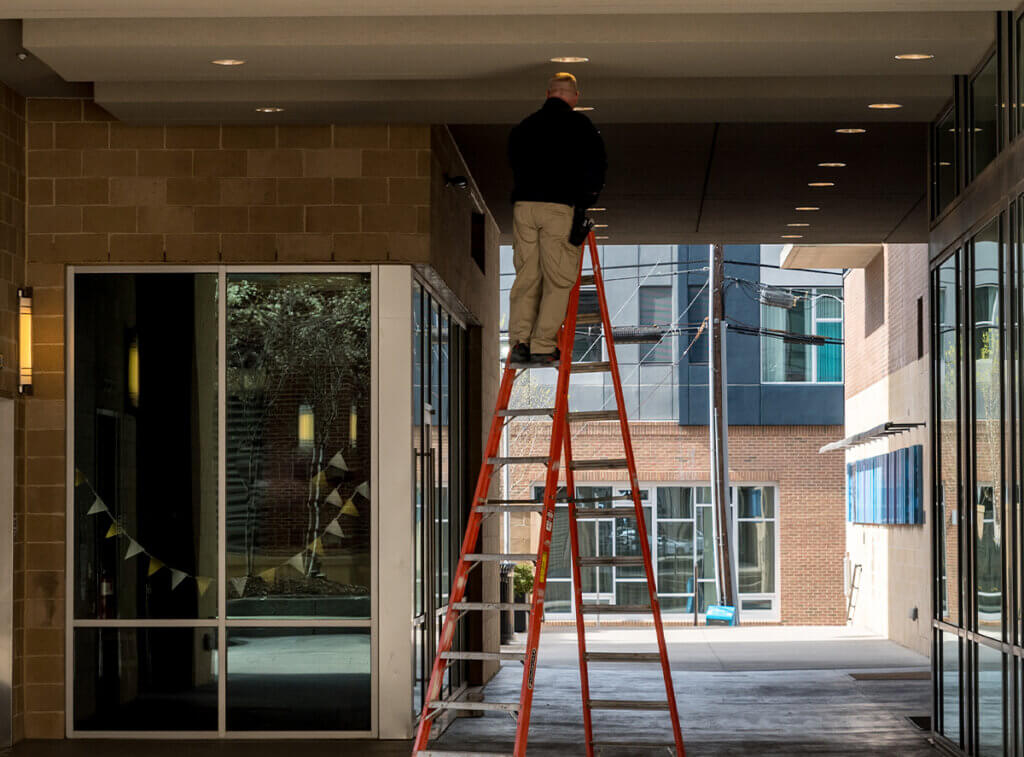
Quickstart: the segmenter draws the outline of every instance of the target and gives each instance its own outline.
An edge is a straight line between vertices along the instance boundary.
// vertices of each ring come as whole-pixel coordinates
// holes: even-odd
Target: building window
[[[995,157],[999,151],[1000,139],[999,126],[1001,118],[999,83],[998,56],[994,53],[970,83],[970,113],[968,135],[971,159],[970,168],[972,178],[978,175]]]
[[[69,493],[73,569],[68,578],[73,611],[69,642],[74,674],[73,731],[249,732],[315,730],[372,735],[371,666],[373,523],[371,408],[371,274],[364,272],[296,273],[235,273],[201,268],[193,273],[139,273],[75,272],[70,290],[73,328],[71,344],[74,485]],[[293,707],[314,686],[330,686],[338,701]]]
[[[651,326],[655,325],[668,326],[672,324],[672,286],[641,286],[638,291],[639,313],[638,326]],[[642,363],[671,363],[673,359],[673,336],[667,335],[656,345],[642,345],[640,350]]]
[[[794,291],[798,296],[798,302],[790,309],[765,304],[761,307],[763,327],[779,333],[761,337],[762,383],[843,383],[842,345],[838,343],[810,344],[799,337],[816,336],[839,340],[843,337],[843,318],[842,289],[829,287]]]
[[[603,328],[601,323],[577,323],[575,331],[573,350],[573,362],[596,362],[602,360],[602,340]],[[578,315],[600,315],[600,310],[597,290],[592,288],[581,288],[579,294]]]
[[[937,216],[958,193],[958,166],[956,112],[955,107],[951,107],[932,125],[932,182],[933,216]]]

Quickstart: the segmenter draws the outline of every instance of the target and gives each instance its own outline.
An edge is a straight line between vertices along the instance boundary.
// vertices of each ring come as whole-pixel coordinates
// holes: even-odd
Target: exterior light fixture
[[[298,445],[302,448],[311,448],[314,443],[314,414],[312,406],[304,404],[299,406],[298,413]]]
[[[279,113],[284,111],[284,108],[276,106],[262,106],[255,108],[256,112],[266,114]]]
[[[836,183],[825,181],[819,181],[817,182],[809,182],[808,185],[810,187],[834,187]]]
[[[905,61],[918,61],[934,59],[935,55],[924,53],[905,53],[903,54],[898,54],[894,56],[896,60]]]
[[[808,223],[786,223],[787,227],[808,227],[811,225]]]
[[[220,59],[215,59],[211,61],[212,64],[220,66],[231,67],[243,65],[248,61],[243,59],[225,58]]]
[[[349,426],[349,442],[351,447],[356,447],[358,438],[358,410],[357,405],[353,402],[350,407]]]
[[[857,127],[851,128],[840,128],[835,130],[836,133],[841,134],[861,134],[866,133],[866,129]]]
[[[573,109],[574,111],[581,112],[593,111],[595,107],[591,106],[575,106]]]
[[[553,57],[549,60],[554,63],[585,63],[590,61],[589,57],[571,56],[560,56],[558,57]]]
[[[129,401],[132,407],[139,408],[140,390],[140,376],[139,343],[137,337],[133,337],[129,343],[128,347],[127,362],[127,390]]]
[[[827,168],[839,168],[846,167],[847,164],[842,162],[822,162],[817,164],[818,167]]]
[[[19,308],[19,393],[25,395],[32,395],[32,317],[33,303],[31,287],[18,288]]]
[[[821,207],[811,206],[799,206],[795,207],[795,211],[806,212],[819,211]]]
[[[896,103],[886,103],[873,103],[868,105],[869,109],[882,110],[891,110],[903,108],[902,104]]]

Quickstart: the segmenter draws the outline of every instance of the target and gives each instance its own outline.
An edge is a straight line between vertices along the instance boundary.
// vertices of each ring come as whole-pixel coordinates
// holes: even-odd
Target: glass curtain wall
[[[232,273],[223,269],[182,273],[76,273],[73,283],[73,418],[72,571],[73,729],[79,732],[151,731],[200,733],[291,732],[372,733],[371,663],[372,659],[371,293],[369,273]]]
[[[641,486],[640,493],[662,612],[696,618],[717,602],[713,515],[709,486]],[[778,549],[776,490],[775,486],[735,486],[732,499],[737,504],[733,514],[736,522],[738,572],[741,607],[749,618],[776,619],[780,610],[776,572]],[[612,496],[629,494],[627,487],[612,484],[604,486],[577,486],[577,497],[592,499],[608,497],[608,501],[591,506],[608,510],[608,518],[582,521],[577,524],[581,553],[590,555],[640,556],[640,546],[634,518],[616,517],[616,510],[634,507],[629,501],[613,500]],[[581,576],[584,601],[610,604],[645,605],[649,600],[643,568],[606,566],[582,569]],[[545,609],[547,613],[571,613],[573,606],[567,505],[556,506]],[[534,486],[534,497],[543,497],[543,486]]]
[[[447,606],[452,577],[459,555],[465,523],[466,501],[469,495],[465,480],[465,396],[467,336],[465,328],[451,316],[424,285],[414,281],[412,294],[413,368],[412,386],[413,422],[412,434],[414,481],[414,589],[413,648],[416,683],[414,687],[412,706],[414,713],[419,713]],[[465,662],[457,662],[446,670],[444,696],[461,686],[465,677]]]

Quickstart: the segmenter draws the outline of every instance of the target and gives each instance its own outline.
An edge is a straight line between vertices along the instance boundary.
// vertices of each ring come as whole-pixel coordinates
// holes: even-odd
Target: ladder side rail
[[[561,355],[555,399],[555,409],[551,432],[542,517],[527,641],[520,696],[521,708],[518,717],[513,757],[525,757],[534,689],[540,635],[554,517],[554,511],[558,488],[560,461],[565,430],[568,425],[568,394],[579,294],[583,255],[581,250],[576,282],[572,290],[559,342]]]
[[[619,417],[625,455],[629,473],[631,492],[636,514],[638,538],[645,568],[652,615],[656,633],[666,691],[666,697],[669,705],[675,743],[678,757],[686,757],[679,720],[677,704],[672,679],[652,562],[650,546],[648,542],[646,524],[640,497],[640,490],[617,358],[614,346],[614,341],[595,236],[591,231],[587,240],[590,251],[604,334]]]
[[[571,551],[571,566],[573,583],[575,619],[577,634],[579,664],[586,751],[586,757],[594,757],[591,707],[587,706],[590,700],[589,675],[587,660],[585,625],[582,606],[583,602],[581,572],[579,561],[580,555],[575,502],[576,491],[572,461],[571,433],[566,427],[564,442],[564,456],[566,476],[566,489],[568,496],[568,516]],[[598,591],[600,591],[600,579],[598,575]]]
[[[442,653],[450,650],[459,614],[455,605],[464,598],[465,589],[471,564],[464,559],[465,554],[474,552],[483,518],[476,508],[479,503],[486,501],[490,489],[494,466],[486,461],[496,455],[505,421],[499,413],[507,408],[512,392],[516,371],[508,366],[511,360],[507,360],[497,399],[481,468],[461,549],[460,557],[454,576],[448,605],[431,672],[430,681],[423,704],[412,753],[427,748],[432,722],[429,716],[430,702],[436,700],[440,691],[446,666]]]

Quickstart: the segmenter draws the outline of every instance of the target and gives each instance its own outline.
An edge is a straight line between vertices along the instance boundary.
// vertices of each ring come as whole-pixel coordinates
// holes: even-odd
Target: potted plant
[[[516,565],[513,575],[515,602],[519,603],[528,601],[528,596],[532,592],[534,577],[532,564],[522,563]],[[527,631],[527,611],[518,609],[515,613],[514,631],[518,633]]]

